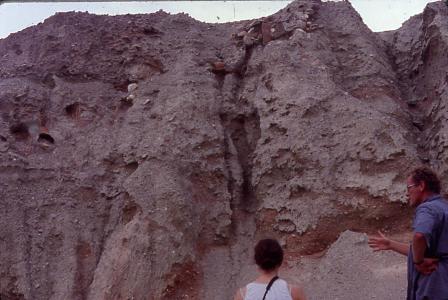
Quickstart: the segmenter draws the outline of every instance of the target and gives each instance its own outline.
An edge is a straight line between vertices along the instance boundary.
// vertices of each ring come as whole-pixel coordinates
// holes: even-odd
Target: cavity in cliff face
[[[204,24],[183,14],[171,15],[161,12],[147,15],[99,16],[82,13],[60,13],[40,24],[0,40],[0,185],[1,299],[229,299],[234,288],[250,278],[251,248],[258,237],[273,236],[281,240],[289,260],[288,271],[309,285],[328,271],[329,260],[306,260],[329,247],[344,230],[371,232],[381,228],[395,235],[408,231],[411,213],[405,206],[403,181],[411,167],[424,163],[436,168],[447,180],[446,123],[448,112],[447,8],[442,2],[430,3],[423,13],[412,18],[396,31],[377,34],[371,32],[348,2],[297,1],[272,16],[258,20],[221,24]],[[328,289],[346,299],[362,299],[370,291],[348,287],[338,290],[338,278],[333,278],[323,286],[308,290],[310,299],[329,299]],[[402,298],[401,279],[375,276],[360,277],[341,267],[343,274],[359,287],[359,279],[389,286],[391,291],[383,299]],[[349,235],[327,254],[331,258],[344,253],[343,241],[359,243]],[[368,255],[361,251],[359,264],[369,265]],[[387,258],[398,263],[399,258]]]

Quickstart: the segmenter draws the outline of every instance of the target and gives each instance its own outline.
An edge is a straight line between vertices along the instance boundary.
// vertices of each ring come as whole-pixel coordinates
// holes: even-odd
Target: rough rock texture
[[[345,231],[330,248],[316,265],[315,258],[305,258],[299,266],[290,269],[284,276],[303,283],[310,299],[345,299],[349,300],[368,299],[404,299],[406,294],[406,287],[403,283],[407,281],[406,270],[406,258],[398,254],[390,253],[383,253],[373,254],[367,243],[367,235]]]
[[[344,231],[373,232],[380,228],[399,237],[408,231],[412,213],[406,206],[404,179],[411,168],[422,163],[435,167],[447,179],[448,58],[447,7],[443,2],[434,2],[396,31],[376,34],[369,30],[348,2],[323,2],[317,1],[297,1],[268,18],[217,25],[198,22],[183,14],[171,15],[161,12],[149,15],[99,16],[82,13],[62,13],[0,41],[0,241],[1,245],[0,296],[6,299],[230,299],[236,287],[252,279],[251,248],[259,237],[276,236],[287,250],[288,264],[284,273],[303,282],[311,299],[398,299],[404,297],[404,258],[369,253],[362,236],[347,232],[325,253]],[[373,289],[376,284],[386,286],[386,290]]]

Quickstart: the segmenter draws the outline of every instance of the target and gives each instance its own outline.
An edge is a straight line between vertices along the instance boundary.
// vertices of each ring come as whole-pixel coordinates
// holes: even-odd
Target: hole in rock
[[[130,175],[131,174],[136,171],[138,167],[138,163],[136,162],[132,162],[128,164],[125,167],[126,173]]]
[[[68,116],[74,119],[79,119],[80,115],[80,106],[78,102],[73,103],[65,107],[65,111]]]
[[[28,139],[30,135],[28,130],[28,126],[27,125],[23,123],[18,123],[20,124],[16,124],[10,127],[10,132],[18,138],[21,139]]]
[[[42,81],[43,83],[52,89],[56,86],[56,84],[53,78],[53,74],[49,73],[47,74],[46,74]]]
[[[38,138],[38,142],[40,142],[54,144],[54,138],[50,135],[46,133],[40,133]]]

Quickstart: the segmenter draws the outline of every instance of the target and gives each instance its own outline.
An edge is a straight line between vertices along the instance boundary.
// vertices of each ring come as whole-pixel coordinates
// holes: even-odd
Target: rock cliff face
[[[448,9],[442,1],[429,4],[423,13],[410,19],[396,32],[372,33],[348,2],[325,2],[297,1],[268,18],[224,24],[204,24],[183,14],[171,15],[161,12],[147,15],[99,16],[82,13],[62,13],[0,41],[0,240],[1,246],[0,299],[231,299],[235,288],[254,276],[250,250],[257,239],[271,235],[281,240],[287,254],[286,277],[302,281],[311,299],[366,299],[372,296],[382,299],[403,299],[405,280],[404,259],[393,255],[373,255],[367,250],[364,235],[344,231],[371,232],[381,229],[400,238],[408,232],[412,213],[406,206],[404,179],[411,168],[424,163],[438,170],[446,183],[448,177],[447,126],[448,110]],[[380,291],[373,288],[379,284],[387,288]]]

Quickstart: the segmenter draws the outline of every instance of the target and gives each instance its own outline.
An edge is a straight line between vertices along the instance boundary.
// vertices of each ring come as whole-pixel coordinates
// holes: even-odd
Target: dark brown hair
[[[254,259],[256,263],[261,269],[266,271],[270,271],[276,268],[282,264],[283,258],[283,251],[280,245],[277,240],[273,239],[264,239],[259,241],[255,247]]]
[[[426,167],[421,167],[414,169],[410,174],[410,176],[416,185],[422,182],[425,182],[426,190],[438,194],[440,194],[441,190],[441,186],[440,181],[436,173],[430,169]]]

